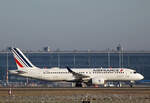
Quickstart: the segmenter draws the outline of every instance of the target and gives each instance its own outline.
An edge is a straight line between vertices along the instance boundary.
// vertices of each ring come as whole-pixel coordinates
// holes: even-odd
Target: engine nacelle
[[[105,80],[101,78],[92,78],[92,84],[101,85],[103,85],[105,82]]]

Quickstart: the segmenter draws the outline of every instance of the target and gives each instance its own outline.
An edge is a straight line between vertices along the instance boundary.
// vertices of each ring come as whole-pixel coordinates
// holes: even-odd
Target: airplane
[[[145,77],[144,76],[134,70],[126,68],[95,68],[91,69],[87,68],[74,68],[72,69],[68,67],[64,68],[54,67],[47,69],[44,68],[42,69],[32,64],[29,60],[22,52],[19,48],[12,48],[12,52],[17,66],[17,70],[9,70],[9,73],[16,75],[22,76],[23,77],[27,77],[36,79],[49,81],[52,82],[56,82],[61,81],[71,82],[75,83],[75,87],[84,87],[96,85],[105,85],[105,84],[110,81],[113,82],[124,82],[128,81],[131,83],[130,87],[132,87],[134,82],[140,80],[141,80]],[[119,84],[120,86],[118,87],[121,87],[121,84]]]

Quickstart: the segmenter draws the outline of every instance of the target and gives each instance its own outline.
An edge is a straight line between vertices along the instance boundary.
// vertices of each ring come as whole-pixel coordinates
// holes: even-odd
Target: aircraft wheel
[[[130,84],[131,89],[133,86],[133,84]]]
[[[76,83],[75,87],[86,87],[88,86],[84,83],[79,83],[81,82],[77,83]]]
[[[76,87],[82,87],[82,83],[78,83],[78,81],[75,86]]]
[[[118,82],[117,87],[122,87],[122,86],[121,82]]]

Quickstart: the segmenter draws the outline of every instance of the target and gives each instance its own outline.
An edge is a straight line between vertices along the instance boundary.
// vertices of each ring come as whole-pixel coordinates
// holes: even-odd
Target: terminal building
[[[64,68],[67,66],[69,66],[71,68],[90,68],[88,69],[97,68],[119,68],[117,67],[124,68],[128,68],[133,69],[142,74],[143,75],[145,80],[150,80],[150,51],[123,51],[119,48],[121,47],[117,47],[117,50],[96,51],[80,51],[76,50],[72,51],[59,51],[61,50],[54,51],[50,51],[50,49],[48,48],[44,48],[44,50],[40,51],[23,51],[25,54],[34,65],[41,68],[46,68],[57,67]],[[16,64],[13,57],[11,52],[5,51],[1,51],[0,54],[0,81],[1,81],[5,82],[8,78],[9,80],[9,82],[15,82],[25,80],[25,79],[26,78],[9,75],[9,77],[7,76],[8,72],[6,71],[10,70],[17,69]]]

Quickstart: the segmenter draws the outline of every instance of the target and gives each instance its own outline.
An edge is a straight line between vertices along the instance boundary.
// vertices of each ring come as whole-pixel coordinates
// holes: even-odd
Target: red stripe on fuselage
[[[15,60],[18,66],[19,65],[22,69],[23,67],[23,66],[15,57]]]

